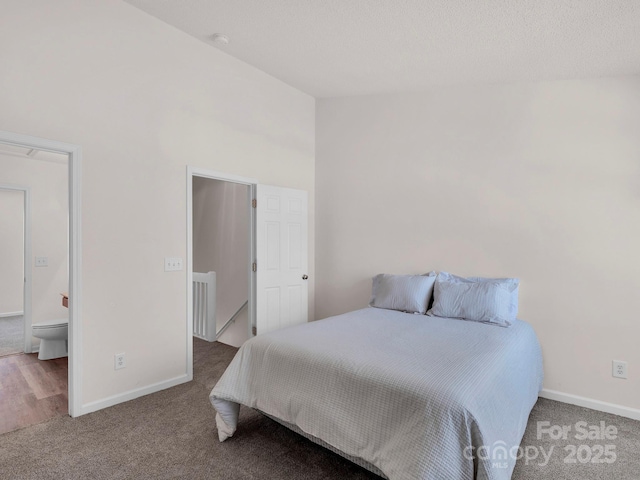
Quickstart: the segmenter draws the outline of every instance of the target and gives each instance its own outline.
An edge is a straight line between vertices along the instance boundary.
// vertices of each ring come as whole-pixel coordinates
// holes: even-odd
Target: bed
[[[210,394],[215,411],[220,442],[232,436],[236,429],[240,404],[253,408],[372,471],[391,480],[440,479],[473,480],[498,480],[511,478],[519,445],[527,424],[528,417],[541,389],[543,376],[540,346],[532,327],[524,321],[514,320],[508,328],[477,322],[370,307],[337,316],[256,336],[242,346]]]

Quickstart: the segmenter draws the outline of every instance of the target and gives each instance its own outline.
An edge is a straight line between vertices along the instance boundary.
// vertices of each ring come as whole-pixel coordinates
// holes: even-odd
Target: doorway
[[[21,387],[7,389],[0,402],[3,417],[0,421],[0,431],[4,432],[50,419],[68,411],[68,359],[65,345],[67,334],[68,310],[63,304],[63,297],[68,291],[68,159],[66,154],[46,152],[24,147],[0,145],[0,220],[3,226],[0,255],[3,268],[0,272],[0,311],[2,315],[0,342],[0,373],[2,383]],[[58,335],[60,340],[42,340],[43,336]],[[17,342],[8,342],[18,334]],[[36,256],[30,262],[31,252]],[[54,322],[61,326],[51,327]]]
[[[68,364],[67,383],[64,387],[65,407],[56,404],[55,408],[75,417],[82,414],[80,354],[81,350],[81,325],[80,321],[81,285],[80,206],[80,174],[81,150],[80,146],[0,130],[0,149],[26,162],[35,158],[48,159],[45,163],[52,166],[58,161],[57,167],[61,167],[63,172],[61,177],[65,183],[65,199],[54,201],[60,208],[66,210],[64,220],[59,220],[61,229],[64,233],[64,260],[60,260],[44,252],[38,253],[31,250],[31,241],[25,242],[24,271],[33,273],[35,258],[30,257],[33,252],[38,258],[39,274],[56,273],[67,274],[67,290],[58,292],[62,288],[57,284],[43,294],[41,298],[55,298],[56,305],[62,308],[64,297],[59,294],[67,293],[67,307],[63,310],[68,318],[68,357],[64,359]],[[32,303],[29,298],[32,292],[32,283],[29,275],[25,275],[24,289],[25,293],[24,309],[25,321],[29,322],[28,313]],[[1,172],[4,177],[8,177],[9,171],[3,168]],[[0,178],[0,183],[9,183],[7,179]],[[42,316],[50,315],[42,310]],[[30,341],[32,336],[26,336]],[[65,165],[60,165],[61,160]]]
[[[187,259],[186,263],[187,271],[187,343],[186,347],[187,357],[187,375],[189,380],[193,379],[194,314],[194,271],[194,238],[195,234],[194,225],[194,184],[201,182],[206,187],[209,181],[219,181],[225,184],[229,183],[241,186],[248,189],[247,204],[250,205],[254,192],[256,180],[248,178],[187,166],[186,185],[187,194],[186,198],[187,206]],[[251,268],[247,265],[246,273],[248,280],[248,287],[246,293],[247,304],[244,308],[247,318],[247,337],[251,337],[251,330],[255,323],[255,283],[251,275]],[[250,263],[255,256],[254,227],[255,209],[248,206],[249,212],[248,239],[248,246],[246,254]],[[222,317],[222,326],[233,321]],[[213,323],[218,334],[218,320],[216,317]],[[202,269],[206,269],[208,265],[199,265]],[[215,334],[209,341],[215,340]],[[243,323],[238,323],[236,329]]]
[[[208,275],[215,280],[209,282],[211,305],[208,306],[216,311],[211,312],[211,337],[220,342],[239,348],[249,337],[249,303],[250,281],[249,275],[251,258],[250,251],[250,204],[251,186],[244,184],[225,180],[194,176],[192,180],[193,223],[192,247],[193,275]],[[203,332],[193,331],[196,337]]]
[[[249,220],[249,226],[244,231],[248,241],[247,256],[249,260],[247,269],[248,285],[247,294],[248,338],[280,328],[306,322],[308,318],[308,200],[306,191],[260,184],[254,179],[187,166],[187,347],[187,376],[193,379],[194,289],[194,179],[212,180],[241,185],[241,192],[249,192],[247,202],[249,213],[243,221]]]

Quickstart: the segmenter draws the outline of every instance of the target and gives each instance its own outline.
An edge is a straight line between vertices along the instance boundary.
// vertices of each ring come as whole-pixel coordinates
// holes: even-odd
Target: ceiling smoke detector
[[[211,36],[212,41],[215,45],[220,46],[224,46],[228,45],[229,41],[229,39],[226,35],[218,33],[216,33]]]

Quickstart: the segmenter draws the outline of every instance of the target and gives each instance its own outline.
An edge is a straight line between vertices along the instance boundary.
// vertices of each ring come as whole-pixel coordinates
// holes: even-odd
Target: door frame
[[[0,184],[0,190],[15,191],[19,191],[23,192],[23,272],[23,324],[24,336],[23,349],[24,353],[32,353],[32,337],[31,333],[32,317],[32,274],[31,253],[32,249],[31,234],[31,190],[29,186],[23,186],[8,184]]]
[[[80,146],[37,137],[0,130],[0,143],[15,146],[68,155],[68,195],[69,235],[69,324],[68,353],[68,393],[69,415],[73,417],[82,415],[82,330],[81,312],[82,302],[82,282],[81,278],[82,270],[81,227],[81,173],[82,151]],[[32,260],[29,256],[29,266]]]
[[[186,263],[187,273],[186,277],[187,301],[187,372],[189,381],[193,379],[193,261],[193,178],[198,177],[240,184],[249,186],[249,204],[255,196],[255,191],[258,181],[252,178],[239,176],[192,166],[187,166],[186,184],[187,196],[187,256]],[[255,324],[255,295],[256,291],[255,280],[255,275],[252,274],[251,265],[255,259],[255,208],[250,207],[249,254],[250,259],[248,273],[249,277],[248,308],[248,322],[249,338],[253,337],[252,328]]]

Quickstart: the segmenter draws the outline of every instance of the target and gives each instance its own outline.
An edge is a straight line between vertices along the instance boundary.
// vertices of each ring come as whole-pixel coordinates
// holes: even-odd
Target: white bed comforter
[[[531,325],[519,320],[507,328],[460,320],[416,315],[374,308],[366,308],[342,315],[257,336],[243,345],[211,393],[210,399],[217,412],[216,419],[221,442],[234,434],[238,420],[239,404],[243,404],[294,425],[352,457],[360,458],[376,467],[392,480],[431,479],[435,480],[510,479],[516,456],[502,453],[519,445],[542,384],[542,360],[539,344]]]

